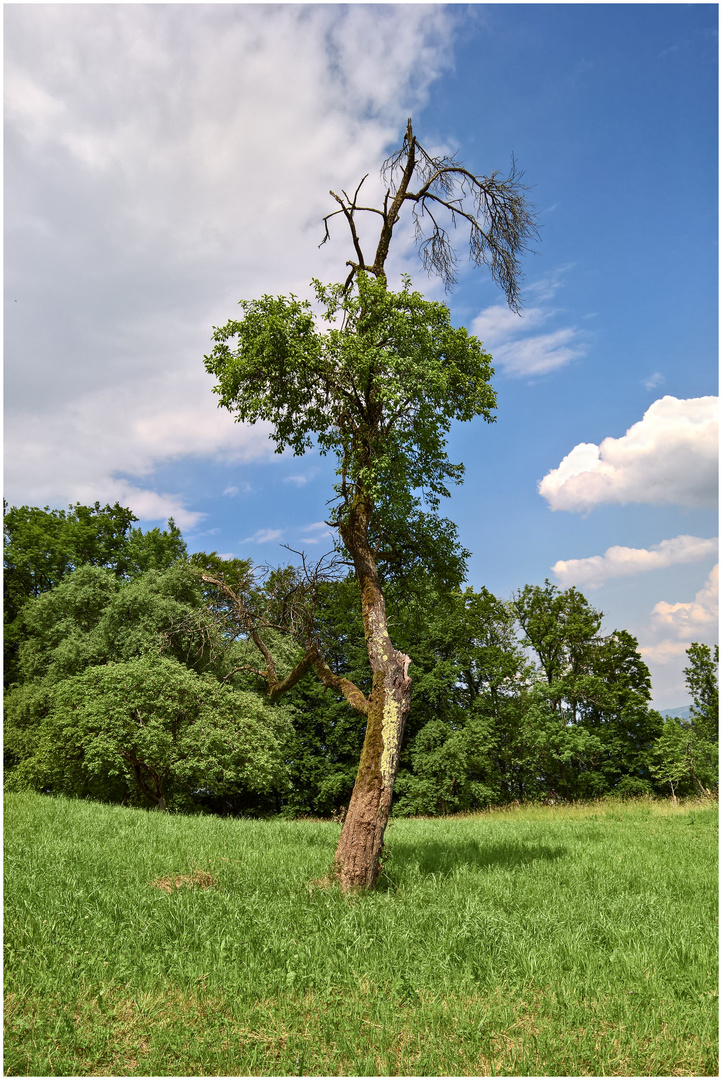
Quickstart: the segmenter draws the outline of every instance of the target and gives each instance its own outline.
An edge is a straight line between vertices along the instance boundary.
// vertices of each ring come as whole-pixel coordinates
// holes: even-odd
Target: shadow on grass
[[[468,840],[446,843],[435,841],[424,841],[412,844],[394,840],[390,843],[385,860],[385,877],[389,877],[395,885],[410,871],[426,875],[436,874],[446,876],[463,867],[480,872],[496,869],[510,870],[526,866],[537,860],[552,861],[566,856],[566,847],[541,844],[526,844],[513,841],[491,844]]]

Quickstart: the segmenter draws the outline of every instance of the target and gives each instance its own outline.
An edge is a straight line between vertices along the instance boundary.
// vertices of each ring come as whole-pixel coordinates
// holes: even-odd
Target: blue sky
[[[332,207],[327,189],[352,186],[398,145],[408,115],[427,150],[453,150],[477,174],[506,169],[513,153],[539,213],[540,240],[525,261],[524,317],[511,315],[489,277],[466,267],[448,301],[453,319],[477,332],[496,360],[499,420],[454,428],[451,459],[465,461],[467,478],[445,507],[471,552],[468,582],[506,597],[526,583],[576,584],[605,615],[605,628],[635,632],[653,675],[655,703],[667,709],[685,704],[684,651],[691,640],[712,642],[716,636],[717,152],[717,6],[712,4],[280,5],[11,5],[5,7],[6,133],[6,498],[13,504],[64,506],[71,501],[121,501],[149,527],[174,514],[191,548],[274,562],[287,556],[280,543],[322,552],[333,466],[312,453],[301,459],[273,456],[264,430],[241,428],[217,409],[202,361],[213,327],[236,315],[238,299],[291,291],[307,296],[310,277],[338,281],[350,252],[342,229],[319,251],[320,220]],[[418,266],[410,238],[401,236],[392,266],[433,299],[444,293]]]

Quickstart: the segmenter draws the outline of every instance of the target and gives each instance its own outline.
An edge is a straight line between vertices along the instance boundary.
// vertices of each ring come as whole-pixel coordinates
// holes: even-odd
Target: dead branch
[[[329,223],[331,218],[342,213],[350,230],[356,261],[347,261],[350,271],[345,286],[347,290],[359,271],[385,278],[385,265],[393,232],[405,202],[411,202],[415,236],[423,266],[427,273],[441,277],[447,291],[456,283],[458,261],[449,232],[432,209],[446,211],[453,230],[461,220],[469,225],[469,258],[474,265],[488,269],[495,283],[501,287],[512,310],[520,311],[521,256],[528,250],[529,240],[538,237],[535,212],[526,196],[527,189],[513,157],[508,175],[477,176],[464,167],[454,156],[433,157],[415,140],[410,119],[402,145],[382,166],[381,175],[388,185],[382,208],[358,205],[358,195],[366,176],[362,180],[351,198],[342,190],[341,195],[330,192],[341,208],[323,218],[325,233],[322,244],[330,238]],[[381,217],[382,223],[373,263],[365,262],[355,221],[358,213],[371,213]],[[416,190],[410,189],[414,179],[420,183]]]
[[[313,667],[324,686],[342,694],[353,708],[364,715],[368,713],[368,699],[351,680],[335,675],[323,656],[316,635],[315,618],[321,583],[338,579],[339,569],[346,564],[334,551],[311,563],[304,553],[287,548],[301,557],[301,568],[267,569],[264,595],[258,594],[255,605],[248,590],[234,588],[218,576],[201,572],[201,580],[218,590],[227,602],[227,612],[236,631],[249,639],[262,655],[265,665],[263,669],[244,664],[236,667],[227,677],[240,670],[249,671],[266,681],[269,698],[274,702],[294,686]],[[272,650],[264,639],[263,632],[269,628],[292,636],[304,652],[289,674],[280,679]]]

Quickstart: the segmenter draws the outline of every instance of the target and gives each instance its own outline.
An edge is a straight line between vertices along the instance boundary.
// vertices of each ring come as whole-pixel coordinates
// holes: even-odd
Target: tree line
[[[97,505],[59,510],[5,507],[5,786],[161,809],[228,814],[341,816],[350,801],[366,731],[366,717],[350,706],[343,679],[369,695],[373,684],[354,576],[334,564],[323,573],[298,564],[263,574],[247,560],[222,560],[214,553],[189,555],[177,526],[141,532],[127,508]],[[530,801],[570,801],[611,795],[694,795],[717,787],[717,650],[695,642],[688,651],[687,684],[693,700],[691,720],[665,719],[650,706],[650,677],[633,636],[623,630],[601,634],[601,615],[577,589],[527,585],[505,602],[483,588],[443,587],[429,575],[417,574],[412,587],[391,577],[385,584],[387,615],[398,648],[410,657],[411,701],[394,793],[393,813],[439,815]],[[300,642],[310,619],[328,677],[323,681],[309,664],[291,680],[307,650]],[[269,683],[268,657],[273,659],[275,683]]]

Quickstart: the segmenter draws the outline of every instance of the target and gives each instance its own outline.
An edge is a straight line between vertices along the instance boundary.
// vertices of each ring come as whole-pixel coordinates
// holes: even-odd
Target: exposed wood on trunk
[[[408,676],[409,657],[395,649],[388,633],[385,604],[372,551],[368,542],[368,531],[372,510],[371,500],[357,495],[345,525],[341,526],[342,538],[353,559],[362,600],[362,614],[369,658],[373,674],[373,685],[369,703],[366,733],[356,780],[334,859],[336,875],[344,891],[373,887],[378,876],[385,831],[390,813],[404,730],[411,699],[411,681]]]

